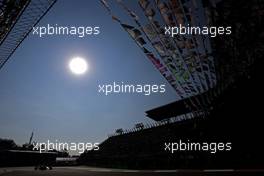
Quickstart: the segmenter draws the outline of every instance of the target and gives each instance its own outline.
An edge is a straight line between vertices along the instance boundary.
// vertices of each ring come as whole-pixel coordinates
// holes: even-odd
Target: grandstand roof
[[[159,107],[146,111],[147,116],[152,119],[156,121],[159,121],[173,117],[175,117],[180,115],[185,114],[190,112],[190,109],[186,108],[185,103],[186,100],[184,99],[185,100],[176,101]]]

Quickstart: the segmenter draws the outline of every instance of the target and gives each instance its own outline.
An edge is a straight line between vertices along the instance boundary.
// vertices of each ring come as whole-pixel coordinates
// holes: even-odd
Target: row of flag
[[[210,103],[210,97],[195,98],[195,96],[208,90],[216,85],[216,77],[215,66],[209,36],[179,35],[173,38],[164,34],[164,27],[167,26],[191,25],[196,26],[205,26],[210,25],[210,16],[205,12],[205,8],[200,0],[138,0],[139,7],[135,11],[128,7],[124,0],[109,1],[105,0],[100,1],[114,21],[117,21],[124,30],[126,31],[156,68],[170,84],[173,87],[180,98],[188,100],[186,105],[193,110],[200,110]],[[129,15],[131,21],[125,23],[111,11],[110,3],[115,3]],[[142,14],[143,18],[139,18],[138,14]]]

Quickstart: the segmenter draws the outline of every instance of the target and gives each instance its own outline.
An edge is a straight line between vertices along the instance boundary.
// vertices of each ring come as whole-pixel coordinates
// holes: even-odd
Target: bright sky
[[[33,129],[35,134],[33,141],[44,142],[48,140],[67,142],[101,142],[107,138],[107,134],[111,133],[118,128],[132,128],[135,123],[151,121],[145,116],[145,111],[176,100],[176,94],[167,82],[119,25],[112,20],[98,1],[66,1],[58,1],[45,17],[41,21],[37,26],[47,26],[47,24],[57,24],[63,26],[100,26],[100,35],[83,38],[79,38],[72,36],[52,36],[41,38],[31,34],[27,37],[0,72],[0,138],[9,138],[14,139],[16,143],[21,144],[27,142]],[[118,94],[106,96],[98,93],[98,85],[118,82],[122,81],[131,84],[166,84],[166,93],[147,96],[139,94]],[[71,73],[68,66],[70,59],[77,56],[85,58],[89,65],[89,70],[79,77]]]

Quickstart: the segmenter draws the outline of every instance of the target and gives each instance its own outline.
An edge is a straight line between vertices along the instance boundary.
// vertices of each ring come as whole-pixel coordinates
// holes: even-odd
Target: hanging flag
[[[145,10],[145,15],[150,19],[152,19],[155,15],[155,10],[151,8],[149,8]]]
[[[132,37],[135,39],[139,37],[141,34],[141,32],[133,26],[128,25],[123,23],[122,25],[121,23],[122,26],[131,36]]]
[[[136,39],[136,42],[142,47],[144,47],[142,46],[146,44],[145,40],[141,37],[140,37]]]
[[[151,52],[144,47],[142,47],[144,53],[147,54]]]
[[[108,4],[106,0],[100,0],[100,1],[104,7],[105,7],[109,14],[111,14],[111,10],[109,5]]]
[[[116,16],[112,15],[112,18],[113,20],[118,22],[121,23],[121,22]]]
[[[146,34],[149,39],[152,40],[157,37],[156,33],[151,24],[148,24],[144,26],[143,29],[143,30]]]
[[[149,4],[150,4],[149,0],[139,0],[139,4],[141,7],[141,8],[145,10],[145,8],[146,10]]]
[[[127,9],[131,17],[135,20],[139,20],[139,17],[132,11],[128,9]]]
[[[198,75],[196,72],[196,67],[193,67],[193,64],[187,59],[190,59],[189,54],[191,49],[195,49],[190,41],[193,41],[189,39],[182,36],[180,36],[180,37],[172,39],[172,44],[171,42],[166,42],[168,46],[171,43],[171,46],[174,46],[174,45],[178,47],[178,51],[174,51],[179,53],[179,58],[180,56],[185,64],[184,65],[180,64],[185,68],[187,72],[182,71],[183,79],[191,78],[191,79],[195,86],[199,92],[204,87],[206,87],[206,83],[204,80],[204,76],[206,75]],[[163,19],[166,24],[167,25],[171,26],[174,20],[172,14],[177,13],[182,13],[182,9],[180,5],[180,4],[175,5],[175,3],[178,3],[178,1],[171,0],[174,1],[174,6],[173,6],[169,4],[169,5],[163,2],[157,2],[156,0],[156,4]],[[175,18],[184,18],[184,14],[180,15]],[[175,50],[171,47],[170,51],[171,50]],[[179,68],[182,66],[178,66]],[[185,45],[190,44],[187,46]],[[189,73],[189,75],[188,76],[188,71]],[[170,47],[166,46],[168,48]],[[176,11],[178,12],[173,12]]]
[[[131,31],[135,28],[134,27],[123,23],[121,24],[122,26],[126,31],[130,31],[133,32]],[[129,33],[130,33],[131,32],[129,32]]]
[[[152,53],[148,53],[150,54],[147,54],[147,56],[154,65],[166,79],[175,90],[176,92],[181,98],[186,97],[186,94],[184,94],[184,91],[179,88],[182,86],[177,85],[177,81],[175,80],[173,75],[170,73],[169,72],[165,66],[161,63],[159,59],[157,59]]]
[[[122,26],[129,34],[137,43],[140,47],[144,47],[142,46],[146,44],[146,41],[141,37],[141,33],[140,30],[139,30],[133,26],[122,23],[121,26],[122,24]]]
[[[140,47],[149,59],[159,71],[167,80],[172,86],[173,87],[180,98],[184,98],[186,96],[184,93],[184,91],[178,83],[173,77],[172,75],[165,66],[161,63],[159,59],[154,56],[155,55],[143,46],[143,45],[147,44],[146,43],[141,34],[140,30],[139,30],[133,26],[122,23],[116,16],[112,15],[111,9],[110,8],[106,1],[107,0],[101,0],[101,2],[108,12],[112,17],[113,20],[119,22],[119,23],[122,27],[131,37]],[[138,20],[138,16],[133,12],[126,7],[122,2],[122,0],[118,0],[118,3],[122,5],[123,7],[129,14],[134,20],[141,30],[143,28],[139,22]],[[146,3],[145,6],[147,7],[149,2],[146,0],[147,1],[143,1],[141,0],[141,3]],[[154,13],[152,14],[155,14],[155,11],[153,10]]]
[[[170,82],[174,82],[175,80],[173,76],[174,75],[170,75],[165,78]]]
[[[165,2],[161,2],[157,1],[156,3],[158,7],[160,12],[164,19],[167,25],[168,24],[170,26],[174,26],[176,25],[173,19],[173,17],[171,13],[169,13],[169,9],[166,3]]]
[[[121,5],[124,10],[125,8],[125,10],[133,19],[136,23],[136,24],[140,25],[138,19],[139,21],[139,17],[131,10],[123,3],[123,0],[117,0],[118,4],[120,4]]]
[[[160,71],[162,74],[168,71],[169,70],[165,67],[164,67],[160,69]]]
[[[150,54],[147,54],[147,56],[151,61],[157,68],[161,68],[164,67],[162,63],[161,63],[159,59],[157,59],[152,53],[148,53]]]
[[[162,55],[160,56],[164,56],[166,54],[165,49],[161,42],[159,41],[157,42],[152,43],[153,47]]]

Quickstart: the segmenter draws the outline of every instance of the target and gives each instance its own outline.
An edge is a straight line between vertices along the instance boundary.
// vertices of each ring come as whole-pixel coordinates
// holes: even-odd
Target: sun
[[[72,73],[77,74],[75,75],[80,75],[85,73],[87,71],[88,67],[87,63],[85,59],[78,57],[74,57],[76,58],[72,58],[69,63],[69,67]]]

